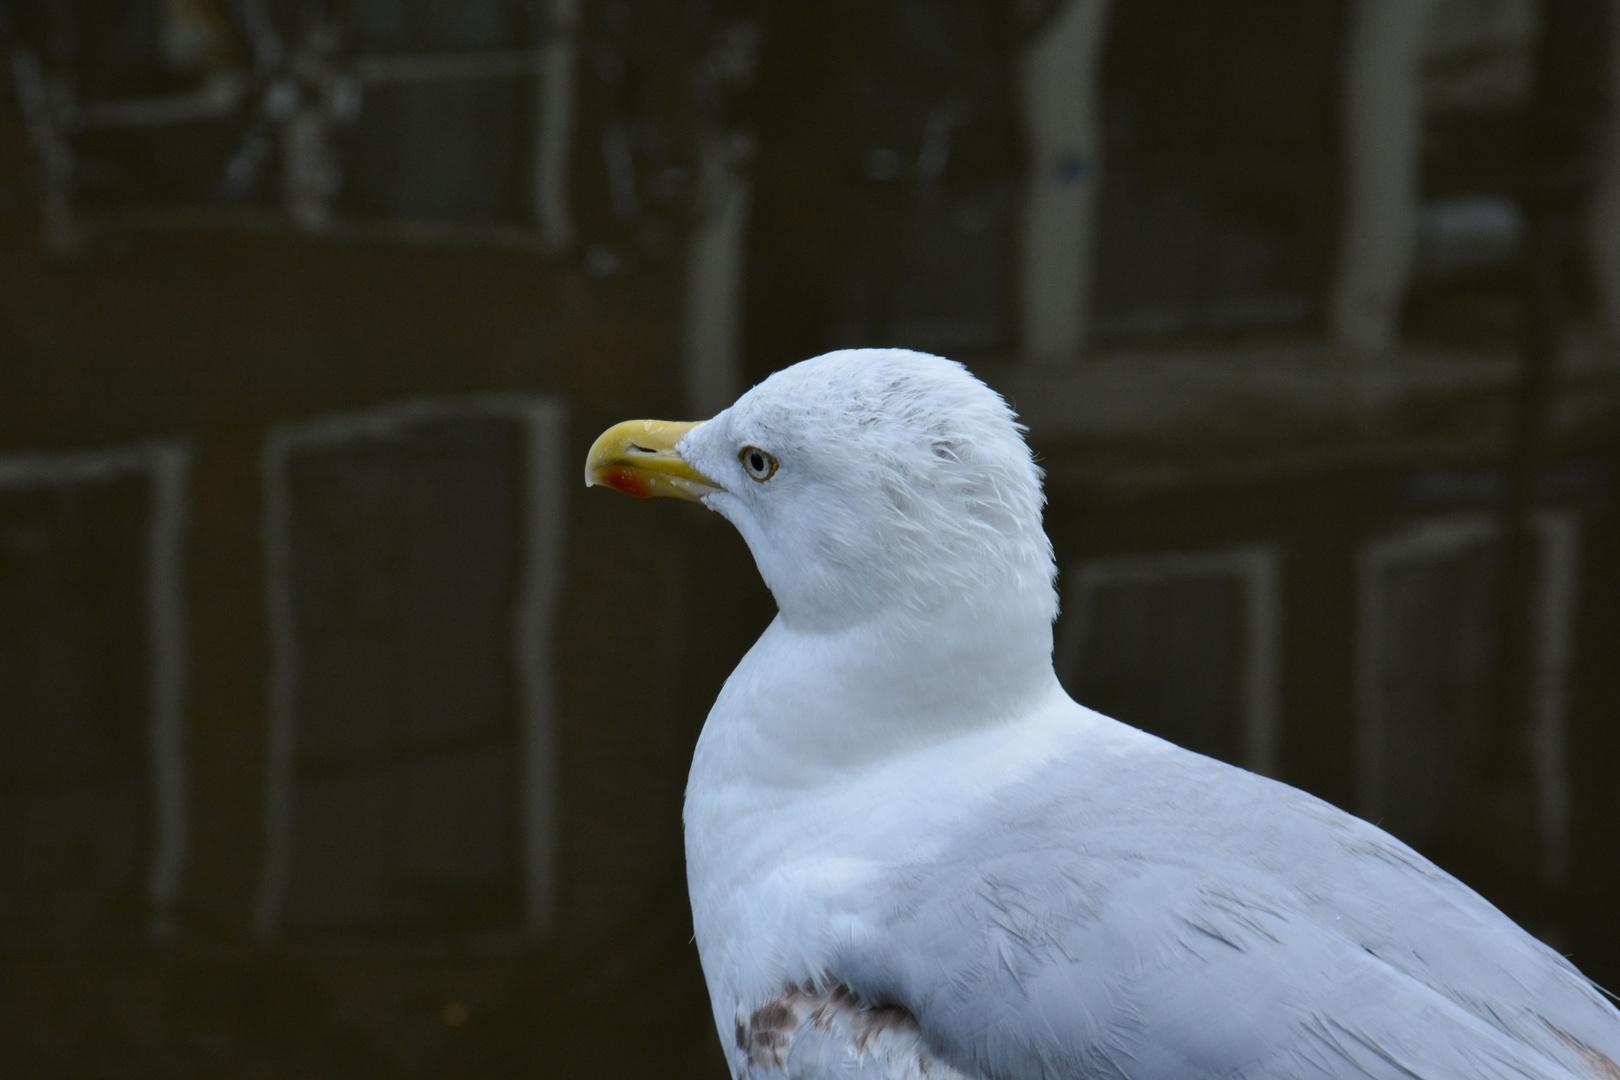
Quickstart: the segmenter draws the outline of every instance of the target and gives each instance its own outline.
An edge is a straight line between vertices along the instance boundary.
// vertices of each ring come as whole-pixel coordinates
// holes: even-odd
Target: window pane
[[[540,78],[534,51],[544,41],[550,19],[545,5],[513,0],[477,0],[453,5],[416,0],[368,0],[344,4],[318,19],[318,5],[254,5],[258,17],[225,5],[132,1],[110,5],[83,5],[52,20],[21,18],[16,35],[31,75],[18,77],[43,96],[47,84],[69,88],[86,111],[56,132],[71,153],[72,169],[54,177],[77,208],[89,211],[173,211],[234,219],[237,210],[319,213],[318,218],[413,221],[525,228],[535,226],[531,202]]]
[[[1403,317],[1403,332],[1416,340],[1456,347],[1494,347],[1517,336],[1522,282],[1518,265],[1526,225],[1518,201],[1526,186],[1526,120],[1538,37],[1538,6],[1530,0],[1441,0],[1435,6],[1423,60],[1423,124],[1421,146],[1421,192],[1412,280]]]
[[[518,730],[514,631],[522,542],[522,429],[513,421],[482,419],[419,423],[391,435],[300,449],[289,463],[291,598],[297,681],[291,853],[281,913],[283,926],[295,929],[368,931],[476,931],[514,927],[520,916]]]
[[[485,223],[524,224],[527,217],[525,197],[537,87],[534,75],[374,84],[366,89],[358,120],[346,143],[342,209],[361,216]],[[540,10],[517,0],[476,0],[454,4],[415,0],[364,0],[345,5],[346,51],[356,55],[470,55],[533,47],[539,39]]]
[[[148,753],[148,650],[144,578],[147,518],[152,506],[149,480],[132,477],[0,490],[0,926],[6,936],[24,940],[93,940],[143,931],[147,912],[145,889],[153,832]]]
[[[1101,584],[1086,597],[1085,636],[1078,662],[1068,677],[1069,689],[1080,703],[1197,752],[1242,765],[1241,680],[1245,618],[1241,580],[1233,575],[1186,576]]]
[[[1010,332],[1010,267],[1016,204],[1011,183],[999,183],[930,200],[873,200],[856,202],[857,240],[831,336],[834,348],[893,344],[947,354],[991,350],[1007,342]]]
[[[1104,179],[1097,213],[1095,263],[1100,268],[1092,300],[1096,335],[1101,339],[1129,339],[1200,331],[1307,325],[1317,315],[1337,240],[1335,220],[1340,155],[1335,81],[1323,74],[1337,69],[1342,5],[1324,0],[1266,0],[1238,5],[1178,0],[1120,0],[1111,10],[1103,74]]]
[[[1381,826],[1424,851],[1442,851],[1447,836],[1467,833],[1478,825],[1455,819],[1473,805],[1464,789],[1486,725],[1493,624],[1492,600],[1496,544],[1479,543],[1447,556],[1435,556],[1387,567],[1380,576],[1382,636],[1376,644],[1380,703],[1378,775]]]
[[[534,78],[504,78],[378,86],[368,91],[360,117],[346,141],[344,184],[339,199],[340,210],[362,217],[382,217],[460,222],[522,224],[525,220],[525,167],[532,143],[531,118],[537,91]]]

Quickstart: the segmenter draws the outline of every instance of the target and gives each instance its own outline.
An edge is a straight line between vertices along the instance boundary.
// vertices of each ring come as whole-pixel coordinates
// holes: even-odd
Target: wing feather
[[[967,1075],[1018,1080],[1067,1076],[1140,1080],[1466,1077],[1617,1080],[1620,1015],[1578,971],[1460,883],[1390,836],[1306,794],[1142,736],[1125,751],[1087,763],[1061,761],[998,800],[944,857],[904,870],[883,884],[882,923],[849,946],[833,971],[866,1000],[901,1006],[914,1016],[926,1049]]]

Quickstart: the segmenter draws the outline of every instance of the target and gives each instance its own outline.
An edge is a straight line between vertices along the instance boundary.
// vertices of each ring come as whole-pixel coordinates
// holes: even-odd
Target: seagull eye
[[[776,471],[779,463],[773,455],[757,447],[745,445],[739,452],[739,459],[746,473],[754,480],[762,483],[770,479]]]

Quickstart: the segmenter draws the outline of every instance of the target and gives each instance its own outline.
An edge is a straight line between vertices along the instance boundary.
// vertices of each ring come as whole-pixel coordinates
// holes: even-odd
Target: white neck
[[[983,795],[1050,750],[1052,734],[1075,709],[1051,672],[1050,600],[1033,589],[1025,599],[980,603],[968,597],[924,614],[900,612],[830,633],[803,632],[777,618],[738,666],[710,713],[693,758],[685,810],[688,872],[697,938],[720,1022],[729,1031],[732,1010],[756,994],[778,993],[785,983],[820,977],[832,936],[849,930],[866,883],[900,862],[921,856],[925,836],[949,835],[941,820],[971,812],[972,793]],[[942,776],[934,758],[971,762],[972,775]],[[984,744],[974,755],[935,753],[936,749],[964,738]],[[910,793],[903,821],[886,812],[898,790]]]
[[[976,728],[988,727],[1024,713],[1030,701],[1052,687],[1052,632],[1045,597],[1034,593],[1012,604],[1004,593],[994,604],[963,597],[925,612],[892,611],[857,625],[826,632],[799,630],[779,615],[731,675],[705,725],[691,779],[694,785],[766,782],[777,789],[813,785],[828,776],[846,780],[850,769],[874,764],[893,754],[913,752]],[[754,755],[747,769],[710,772],[731,749]]]

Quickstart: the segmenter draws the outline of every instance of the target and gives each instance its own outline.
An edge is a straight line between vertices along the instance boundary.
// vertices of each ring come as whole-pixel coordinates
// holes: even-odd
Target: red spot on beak
[[[627,467],[613,467],[603,471],[601,478],[604,484],[614,489],[637,498],[647,498],[653,494],[650,487],[645,480],[632,469]]]

